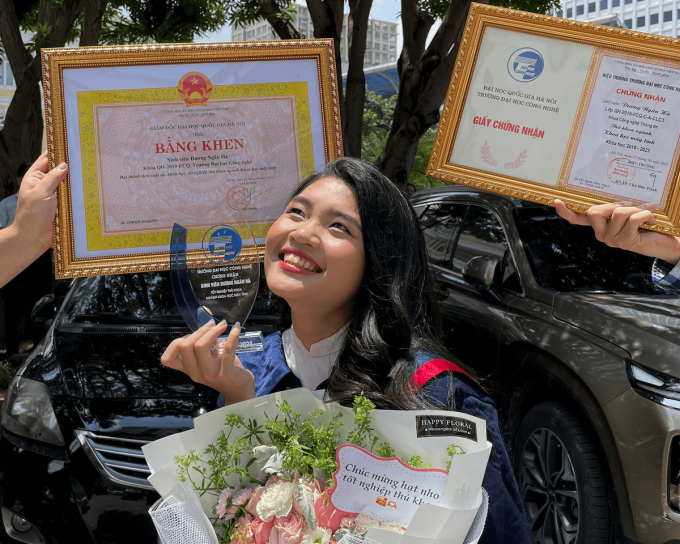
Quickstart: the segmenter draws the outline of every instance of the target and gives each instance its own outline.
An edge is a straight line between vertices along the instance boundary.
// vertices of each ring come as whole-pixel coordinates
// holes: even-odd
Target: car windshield
[[[168,271],[80,278],[74,286],[75,291],[64,308],[63,319],[65,323],[126,323],[144,321],[153,321],[168,324],[184,324],[174,299],[169,272]],[[280,300],[269,291],[261,268],[258,293],[249,318],[266,316],[275,317],[281,314]]]
[[[654,295],[666,295],[665,291],[652,282],[651,272],[654,259],[623,250],[609,247],[595,238],[591,227],[572,225],[558,216],[553,208],[538,206],[515,208],[514,215],[526,253],[537,282],[543,287],[564,292],[590,292],[597,291]]]
[[[102,276],[78,279],[74,287],[75,291],[68,301],[68,306],[63,310],[64,319],[67,323],[108,321],[113,322],[160,320],[183,322],[173,296],[169,272],[150,272],[144,273]]]

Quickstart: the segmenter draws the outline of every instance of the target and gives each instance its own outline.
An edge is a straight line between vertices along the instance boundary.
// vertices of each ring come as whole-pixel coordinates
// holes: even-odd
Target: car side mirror
[[[36,302],[31,312],[31,321],[34,325],[49,328],[50,325],[57,312],[56,298],[54,294],[49,294],[44,296]]]
[[[500,261],[498,257],[490,256],[476,256],[469,260],[464,267],[462,271],[463,278],[469,283],[484,290],[488,290],[496,284],[500,273]]]

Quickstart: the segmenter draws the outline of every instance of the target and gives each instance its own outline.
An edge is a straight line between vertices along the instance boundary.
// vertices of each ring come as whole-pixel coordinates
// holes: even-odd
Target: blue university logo
[[[530,48],[522,48],[515,51],[509,58],[507,67],[509,73],[512,78],[520,82],[527,82],[532,81],[539,77],[544,68],[544,61],[542,56],[537,50]]]
[[[235,260],[240,254],[242,247],[242,240],[240,235],[234,228],[223,225],[220,225],[209,228],[204,235],[202,242],[202,249],[207,259],[216,264],[224,264]]]

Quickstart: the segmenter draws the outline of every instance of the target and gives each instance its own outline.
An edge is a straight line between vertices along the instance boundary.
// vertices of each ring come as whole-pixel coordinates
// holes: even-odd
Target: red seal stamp
[[[250,205],[251,201],[251,195],[248,189],[242,186],[235,186],[230,189],[227,194],[226,200],[228,205],[233,209],[237,209],[241,210],[245,209]]]
[[[607,170],[607,175],[610,181],[613,183],[621,185],[628,185],[634,178],[636,174],[636,169],[634,164],[628,158],[616,158],[609,163]]]

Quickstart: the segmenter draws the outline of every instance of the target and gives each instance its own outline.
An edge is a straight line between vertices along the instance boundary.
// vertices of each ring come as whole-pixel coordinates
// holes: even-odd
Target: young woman
[[[220,359],[210,350],[217,337],[227,329],[227,323],[210,323],[187,337],[172,341],[160,361],[221,392],[220,406],[295,387],[325,388],[327,399],[348,405],[361,392],[380,408],[401,410],[422,408],[453,409],[486,419],[495,446],[482,484],[491,497],[483,543],[530,544],[527,521],[505,448],[494,405],[472,378],[462,372],[438,373],[429,360],[452,359],[439,341],[437,307],[432,297],[424,240],[415,213],[398,189],[378,169],[358,159],[344,158],[329,163],[324,170],[303,182],[291,197],[282,216],[273,225],[266,236],[265,271],[268,287],[290,305],[292,328],[266,337],[264,352],[234,355],[240,326],[233,326]],[[451,371],[458,367],[444,364]],[[418,370],[417,381],[411,379]]]

